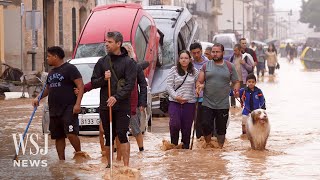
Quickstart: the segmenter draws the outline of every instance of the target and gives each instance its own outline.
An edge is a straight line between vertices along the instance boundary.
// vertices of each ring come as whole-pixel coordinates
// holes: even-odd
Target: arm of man
[[[196,84],[196,92],[198,96],[203,88],[204,88],[205,74],[204,72],[206,67],[206,64],[204,64],[200,71],[198,75],[198,78]]]
[[[258,94],[259,99],[260,103],[259,101],[259,106],[262,106],[259,108],[264,109],[266,109],[265,98],[261,90],[260,91]]]
[[[49,93],[49,89],[48,84],[47,84],[45,89],[42,95],[41,99],[39,99],[40,94],[35,98],[34,99],[32,102],[32,104],[34,107],[39,106],[39,104],[41,100],[42,99],[48,95]]]
[[[236,71],[235,67],[232,63],[232,74],[231,78],[232,86],[234,91],[233,93],[235,97],[239,97],[240,82],[238,76],[237,72]]]
[[[74,82],[76,86],[79,91],[77,95],[77,98],[75,106],[74,104],[73,113],[75,114],[80,113],[81,109],[81,102],[84,92],[84,86],[82,78],[77,78],[79,79],[75,79]]]
[[[148,85],[144,75],[144,73],[142,68],[139,64],[137,67],[137,82],[139,86],[140,91],[138,95],[139,95],[138,98],[138,106],[141,107],[147,107],[147,87]]]
[[[92,87],[93,89],[98,88],[105,86],[107,86],[107,81],[105,79],[105,69],[103,67],[103,58],[100,58],[96,64],[95,65],[92,75],[91,79]]]

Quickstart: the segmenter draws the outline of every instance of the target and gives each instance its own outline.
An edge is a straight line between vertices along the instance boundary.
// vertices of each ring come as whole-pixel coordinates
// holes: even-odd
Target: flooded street
[[[184,150],[178,149],[165,151],[161,150],[162,140],[170,140],[168,118],[153,118],[153,125],[150,132],[146,132],[144,136],[144,152],[139,152],[135,139],[130,137],[131,148],[130,167],[135,169],[134,174],[121,171],[122,163],[114,162],[115,167],[112,179],[239,179],[320,179],[320,173],[320,110],[320,104],[317,99],[320,91],[320,71],[308,71],[304,70],[299,60],[295,59],[295,64],[288,64],[286,59],[280,59],[281,69],[276,72],[276,76],[260,78],[257,86],[261,88],[266,98],[267,111],[271,127],[271,131],[265,151],[256,151],[250,150],[250,141],[240,138],[241,130],[241,108],[230,109],[230,123],[227,132],[227,141],[223,149],[202,149],[202,142],[194,139],[194,150]],[[48,167],[14,167],[13,159],[15,151],[12,133],[23,133],[32,112],[31,99],[11,99],[0,101],[0,143],[0,179],[87,179],[109,179],[110,171],[106,167],[106,158],[102,157],[98,140],[98,136],[80,136],[82,150],[89,154],[90,158],[73,158],[73,149],[67,140],[66,161],[59,161],[53,141],[49,138],[49,152],[45,155],[30,155],[29,148],[35,153],[35,147],[29,142],[25,155],[19,154],[19,160],[46,160]],[[41,119],[43,108],[42,102],[36,113],[28,132],[39,134],[38,144],[40,148],[44,148],[44,137],[42,133]]]

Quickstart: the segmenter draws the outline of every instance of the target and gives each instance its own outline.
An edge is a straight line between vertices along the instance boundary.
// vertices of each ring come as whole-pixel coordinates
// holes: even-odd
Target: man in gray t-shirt
[[[224,144],[230,105],[229,104],[230,82],[232,82],[233,87],[236,98],[240,95],[238,93],[240,85],[237,73],[234,65],[229,62],[223,60],[224,48],[222,44],[217,43],[212,47],[212,51],[213,61],[209,61],[205,64],[203,66],[199,74],[197,82],[197,93],[204,89],[203,101],[202,106],[202,131],[205,138],[207,144],[210,144],[212,133],[214,126],[214,120],[216,124],[218,143],[221,148],[222,148]]]

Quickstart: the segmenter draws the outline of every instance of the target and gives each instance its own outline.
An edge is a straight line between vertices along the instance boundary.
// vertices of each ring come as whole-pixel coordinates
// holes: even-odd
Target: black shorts
[[[227,124],[229,116],[229,109],[212,109],[205,106],[202,106],[202,113],[201,111],[202,117],[202,125],[203,135],[206,136],[207,136],[213,132],[214,128],[214,123],[215,123],[218,136],[219,135],[224,135],[226,134]]]
[[[126,135],[129,130],[129,125],[131,116],[130,115],[130,110],[113,110],[112,113],[112,137],[113,139],[112,144],[115,144],[113,143],[116,136],[119,135],[119,139],[121,143],[127,142],[127,135]],[[106,142],[106,146],[109,146],[110,144],[110,127],[109,114],[109,110],[100,110],[100,116],[102,123],[104,131]]]
[[[68,137],[65,135],[70,134],[74,134],[78,135],[79,133],[79,125],[78,114],[73,114],[73,109],[74,105],[70,105],[66,107],[65,108],[58,116],[57,113],[52,113],[53,115],[50,114],[50,121],[49,128],[51,135],[51,139],[57,139],[64,138]]]

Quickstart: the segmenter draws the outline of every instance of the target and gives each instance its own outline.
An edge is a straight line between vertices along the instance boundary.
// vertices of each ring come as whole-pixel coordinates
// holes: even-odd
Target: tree
[[[309,23],[309,27],[312,28],[320,28],[320,20],[319,22],[320,16],[320,1],[318,0],[302,0],[302,9],[300,12],[300,19],[299,21],[303,23]]]

